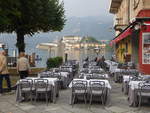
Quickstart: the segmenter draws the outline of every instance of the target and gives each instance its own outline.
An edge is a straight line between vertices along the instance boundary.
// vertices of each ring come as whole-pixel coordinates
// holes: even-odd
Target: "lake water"
[[[46,62],[48,57],[49,56],[47,51],[42,50],[38,49],[36,49],[36,45],[38,45],[40,43],[44,43],[54,41],[52,40],[57,38],[53,37],[51,36],[53,35],[50,35],[42,33],[43,34],[37,34],[32,37],[28,36],[27,35],[25,39],[26,47],[26,54],[32,55],[30,54],[35,53],[37,54],[35,55],[38,55],[41,59],[42,57],[42,61],[40,61],[36,62],[36,67],[44,67],[46,66]],[[94,59],[97,55],[95,54],[94,50],[86,49],[79,50],[73,49],[69,50],[68,51],[68,59],[75,59],[80,61],[84,61],[82,60],[84,59],[88,56],[90,60]],[[6,44],[7,44],[7,45],[9,49],[9,55],[11,56],[13,55],[13,51],[18,49],[16,48],[15,43],[16,45],[16,35],[14,34],[0,34],[0,42],[2,42]]]
[[[36,35],[32,36],[34,37],[26,36],[25,40],[26,46],[26,54],[32,55],[30,54],[35,53],[36,53],[37,56],[38,54],[41,59],[42,57],[42,61],[36,62],[36,66],[39,67],[45,67],[46,65],[46,61],[48,56],[47,53],[48,55],[47,51],[42,50],[38,49],[36,49],[36,45],[40,43],[49,42],[53,41],[52,40],[52,38],[50,37],[47,36],[49,35],[43,35],[40,34]],[[13,55],[13,51],[18,49],[16,48],[15,43],[16,45],[16,35],[14,34],[0,34],[0,42],[1,42],[5,43],[8,47],[9,48],[8,52],[10,53],[7,53],[11,56]]]

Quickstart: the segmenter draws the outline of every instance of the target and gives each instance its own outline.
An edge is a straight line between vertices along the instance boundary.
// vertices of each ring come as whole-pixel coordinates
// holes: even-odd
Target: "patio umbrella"
[[[58,44],[54,43],[41,43],[37,45],[36,48],[41,49],[48,50],[54,47],[58,47]]]
[[[48,57],[51,57],[51,53],[52,49],[58,47],[58,44],[54,43],[41,43],[37,45],[36,48],[39,49],[47,50],[48,52]]]

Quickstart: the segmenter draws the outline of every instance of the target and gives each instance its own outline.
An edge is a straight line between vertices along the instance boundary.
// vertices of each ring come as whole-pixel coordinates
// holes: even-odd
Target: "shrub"
[[[63,62],[63,58],[61,57],[56,57],[52,58],[49,58],[47,61],[47,67],[48,69],[53,68],[59,67]]]

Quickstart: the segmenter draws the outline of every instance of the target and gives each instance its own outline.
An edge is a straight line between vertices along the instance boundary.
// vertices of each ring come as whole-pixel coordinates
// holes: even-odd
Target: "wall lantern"
[[[138,30],[141,29],[141,25],[142,24],[138,23],[134,25],[134,30]]]

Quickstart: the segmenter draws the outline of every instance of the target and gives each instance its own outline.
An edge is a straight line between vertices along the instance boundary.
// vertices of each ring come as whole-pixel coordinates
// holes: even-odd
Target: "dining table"
[[[45,80],[45,79],[48,80],[48,88],[51,89],[51,95],[49,95],[49,96],[53,103],[56,103],[56,97],[59,96],[59,89],[58,82],[58,78],[43,78]],[[33,82],[33,86],[32,87],[35,87],[35,80],[38,79],[42,79],[42,78],[36,77],[26,77],[28,78],[18,80],[16,84],[17,85],[16,94],[16,102],[18,102],[18,103],[22,101],[22,99],[23,101],[25,97],[22,96],[22,94],[20,85],[21,81],[25,80],[29,79],[27,80],[32,80]],[[36,88],[32,88],[34,89]]]
[[[85,79],[81,79],[77,78],[75,79],[73,79],[69,85],[69,88],[72,88],[72,82],[74,81],[75,82],[79,80],[86,81],[87,83],[87,95],[89,95],[90,91],[90,82],[93,81],[103,81],[105,84],[105,89],[104,93],[105,97],[104,95],[105,104],[108,105],[112,104],[111,103],[110,95],[111,89],[112,88],[109,81],[108,80],[98,79],[90,79],[88,80],[84,78]],[[72,95],[71,93],[70,99],[69,103],[70,102],[71,105],[72,99]],[[89,100],[89,96],[87,96],[88,98]]]

